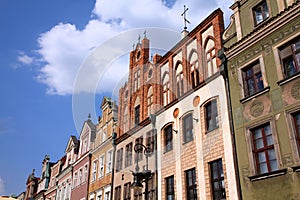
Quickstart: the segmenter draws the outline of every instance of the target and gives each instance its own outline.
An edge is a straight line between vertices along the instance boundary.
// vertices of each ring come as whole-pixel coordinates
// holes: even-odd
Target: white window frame
[[[98,178],[102,178],[104,175],[104,170],[105,172],[104,168],[105,158],[104,154],[103,154],[99,156],[99,163],[98,174]]]
[[[108,151],[107,150],[106,162],[107,166],[106,170],[106,174],[108,174],[112,172],[112,153],[113,155],[112,149]]]

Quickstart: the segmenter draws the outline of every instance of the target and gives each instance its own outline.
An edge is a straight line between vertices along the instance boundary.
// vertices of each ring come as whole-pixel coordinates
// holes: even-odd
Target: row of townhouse
[[[44,199],[82,199],[95,200],[164,199],[168,200],[181,199],[191,200],[196,199],[298,199],[300,195],[300,62],[300,0],[236,0],[231,7],[233,11],[230,24],[225,30],[222,11],[218,9],[213,12],[195,28],[189,32],[185,29],[182,33],[182,39],[163,56],[156,54],[151,58],[150,41],[146,35],[134,45],[134,49],[130,52],[128,81],[119,89],[118,107],[111,99],[105,97],[101,105],[102,115],[95,126],[89,118],[84,124],[78,141],[75,136],[70,138],[64,157],[56,163],[51,163],[44,167],[49,160],[46,156],[43,164],[43,175],[38,179],[31,174],[27,181],[27,192],[32,192],[35,200],[44,193]],[[34,190],[31,186],[42,184],[45,177],[49,177],[49,187]],[[48,168],[52,173],[44,172]]]

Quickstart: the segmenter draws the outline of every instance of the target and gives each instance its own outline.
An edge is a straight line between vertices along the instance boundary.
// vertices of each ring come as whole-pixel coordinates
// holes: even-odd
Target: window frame
[[[164,152],[168,152],[172,150],[173,148],[173,124],[169,124],[163,128],[164,142]],[[167,131],[168,129],[168,133]]]
[[[266,0],[262,0],[262,1],[255,5],[252,9],[252,13],[253,17],[254,25],[257,26],[261,24],[267,20],[270,16],[270,7],[267,2]],[[258,21],[257,18],[256,12],[259,12],[257,11],[261,11],[262,15],[262,17],[263,17],[261,21]],[[263,9],[265,9],[264,6],[268,7],[267,8],[267,13],[266,11],[265,13],[266,10]]]
[[[212,194],[214,200],[222,200],[226,199],[226,195],[224,179],[224,174],[223,167],[222,158],[215,160],[209,163],[210,167],[210,180],[211,184]],[[217,182],[219,189],[217,189],[213,186],[215,186],[215,182],[216,184]],[[214,178],[214,172],[218,173],[216,178]],[[221,193],[220,199],[219,196],[216,196],[216,193]],[[214,169],[214,165],[216,164],[217,165],[217,169]]]
[[[213,131],[219,128],[219,119],[218,104],[217,97],[206,102],[203,107],[204,107],[204,111],[205,127],[206,133]],[[210,121],[214,122],[211,128]],[[216,120],[213,120],[214,119]]]
[[[121,170],[122,170],[123,164],[123,147],[117,150],[117,152],[116,168],[116,170],[117,172]]]
[[[248,152],[252,155],[250,157],[252,161],[252,163],[251,161],[253,167],[251,168],[253,169],[252,174],[259,175],[257,176],[262,176],[262,175],[278,171],[280,168],[281,159],[280,161],[280,155],[278,152],[278,148],[276,144],[278,143],[276,139],[276,135],[274,129],[273,129],[271,121],[267,121],[265,122],[254,126],[248,129],[248,133],[249,133],[248,137],[250,146],[250,152]],[[277,169],[272,171],[271,169],[270,171],[270,164],[267,164],[268,170],[268,172],[262,173],[261,172],[259,168],[260,165],[259,164],[257,161],[258,157],[258,154],[257,153],[261,152],[265,152],[271,149],[274,149],[274,151],[276,159]],[[270,129],[271,134],[270,134],[266,136],[271,136],[273,140],[273,144],[266,147],[265,148],[255,149],[255,141],[253,140],[254,136],[253,132],[256,130],[261,129],[267,126],[268,124]],[[266,141],[267,143],[266,139],[263,139],[263,145],[267,144]],[[268,153],[264,155],[268,157]],[[264,134],[266,133],[261,133]]]
[[[140,105],[136,105],[138,106],[135,106],[134,111],[134,121],[136,127],[140,122]]]
[[[165,196],[166,194],[166,200],[175,200],[175,194],[174,179],[174,175],[172,175],[170,176],[165,178],[166,191]],[[170,196],[171,198],[168,197]]]
[[[185,171],[185,181],[186,191],[186,195],[187,199],[192,200],[197,200],[197,181],[196,172],[196,168],[192,168]],[[192,190],[193,195],[191,198],[190,195],[189,191]],[[190,180],[191,177],[191,183],[193,184],[189,185],[190,181]]]
[[[134,149],[138,151],[136,152],[135,153],[135,163],[138,161],[142,161],[143,159],[143,149],[141,146],[139,149],[135,149],[134,147]],[[143,144],[143,136],[139,136],[141,137],[136,138],[135,143],[135,145],[140,144],[144,145]]]
[[[252,62],[246,66],[241,69],[242,76],[243,88],[244,97],[246,98],[254,95],[262,91],[266,88],[264,81],[262,66],[260,60],[254,60],[256,61]],[[252,86],[254,88],[254,92],[250,92],[250,86]],[[249,72],[252,71],[252,75],[250,76],[247,75],[248,71]],[[247,82],[252,80],[254,85],[250,85],[249,82]],[[255,72],[255,69],[256,67],[260,70]],[[262,88],[260,88],[260,84],[262,84]],[[256,77],[260,75],[260,78]]]
[[[154,141],[155,143],[154,139],[155,135],[154,137],[154,130],[150,130],[152,131],[148,131],[146,135],[147,139],[146,140],[146,145],[150,150],[150,154],[149,156],[153,155],[154,149],[155,148],[154,144],[155,146]]]
[[[190,113],[186,114],[186,115],[182,117],[182,121],[183,135],[183,143],[187,143],[193,140],[194,140],[194,130],[193,117],[193,113]],[[189,118],[191,119],[188,119]]]
[[[297,53],[299,56],[299,60],[300,58],[300,36],[298,36],[290,40],[284,44],[278,47],[279,58],[280,60],[282,72],[284,79],[287,79],[292,77],[300,72],[300,60],[298,63],[297,60]],[[285,64],[284,60],[286,60],[287,59],[292,59],[293,65],[294,65],[293,67],[295,71],[291,74],[288,74]],[[285,53],[288,55],[282,55],[284,51],[288,51],[288,47],[289,48],[290,52]],[[298,49],[296,48],[297,44],[296,46],[297,43],[299,45]]]
[[[103,153],[102,155],[99,156],[99,162],[98,177],[99,179],[103,177],[104,175],[104,167],[105,163],[104,165],[105,161],[105,157]]]
[[[298,149],[298,154],[300,154],[300,121],[299,119],[299,124],[297,121],[296,116],[299,116],[300,119],[300,112],[300,111],[298,111],[293,113],[292,112],[293,125],[295,137],[295,141],[297,145]]]
[[[125,146],[125,168],[131,166],[132,164],[132,153],[133,143],[131,142],[129,143]]]
[[[107,151],[107,157],[106,161],[107,159],[107,164],[106,173],[104,174],[108,174],[112,172],[113,165],[112,167],[113,159],[113,152],[114,151],[111,150]]]
[[[116,188],[115,186],[114,199],[115,200],[121,200],[121,186],[117,186]]]
[[[124,184],[123,195],[123,200],[130,200],[131,198],[131,182],[128,182]]]

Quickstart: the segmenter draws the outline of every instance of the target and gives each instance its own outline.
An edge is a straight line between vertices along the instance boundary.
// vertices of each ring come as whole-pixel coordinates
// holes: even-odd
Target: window
[[[121,200],[121,186],[119,186],[115,188],[114,199],[115,200]]]
[[[245,97],[250,96],[264,89],[263,79],[260,66],[259,61],[256,61],[256,62],[247,67],[242,70],[243,81],[244,87],[244,91]]]
[[[130,200],[131,198],[131,183],[129,182],[125,184],[124,184],[123,199],[124,200]]]
[[[142,192],[143,194],[142,189],[134,189],[134,200],[142,200],[143,199],[142,196]]]
[[[99,178],[103,177],[104,173],[104,155],[102,155],[101,157],[100,155],[99,162],[99,170],[98,174]]]
[[[196,172],[194,167],[193,169],[192,169],[185,171],[186,183],[187,199],[192,200],[197,200],[197,193],[196,176]]]
[[[287,78],[295,74],[300,71],[300,37],[299,37],[294,40],[286,45],[282,46],[284,47],[279,48],[280,52],[280,56],[282,64],[284,74],[285,78]]]
[[[78,182],[77,177],[77,175],[78,177],[77,172],[74,173],[73,185],[75,188],[78,184]]]
[[[166,186],[166,200],[175,200],[174,184],[174,176],[169,176],[171,177],[167,177],[165,180]]]
[[[192,114],[189,114],[183,118],[183,129],[184,143],[188,142],[193,140],[193,119]]]
[[[138,69],[134,74],[134,92],[138,90],[140,86],[140,70]]]
[[[97,161],[95,161],[97,160],[93,161],[92,170],[92,181],[95,181],[96,179],[96,175],[97,165]]]
[[[218,123],[218,118],[217,101],[215,100],[213,100],[209,102],[204,106],[205,110],[205,116],[206,128],[207,132],[211,131],[217,128],[218,128],[219,124]]]
[[[253,13],[254,17],[255,25],[257,25],[264,21],[265,20],[269,17],[269,11],[268,6],[266,2],[267,1],[263,1],[257,5],[253,8]]]
[[[85,165],[84,170],[84,175],[83,180],[84,182],[87,181],[88,175],[89,172],[87,171],[89,170],[88,165]]]
[[[82,175],[83,177],[82,169],[79,170],[79,175],[78,184],[79,186],[82,182]]]
[[[219,159],[210,163],[211,181],[211,182],[213,197],[214,200],[221,200],[226,199],[225,185],[224,182],[224,176],[222,163],[222,159]]]
[[[154,151],[154,131],[150,131],[148,132],[147,133],[147,138],[146,145],[149,149],[150,147],[150,157]]]
[[[134,112],[134,116],[135,118],[134,117],[135,123],[135,125],[138,125],[140,121],[140,105],[137,105],[135,108]]]
[[[180,63],[177,65],[176,72],[176,80],[177,94],[177,98],[181,97],[183,95],[184,91],[183,73],[182,65]]]
[[[106,174],[110,173],[112,170],[112,150],[110,150],[109,152],[108,150],[107,157],[107,167]]]
[[[137,151],[135,155],[135,162],[137,161],[141,161],[143,158],[143,148],[139,146],[136,146],[140,148],[136,149]],[[135,144],[143,144],[143,137],[140,137],[135,140]]]
[[[191,52],[189,57],[190,57],[189,61],[190,65],[191,78],[192,86],[193,88],[197,87],[200,83],[200,77],[198,61],[198,55],[196,50],[194,48]]]
[[[117,153],[116,169],[116,171],[120,171],[122,169],[123,159],[123,148],[122,148],[118,150]]]
[[[173,146],[172,145],[172,138],[173,140],[172,135],[173,137],[172,133],[173,135],[172,131],[173,131],[172,125],[173,124],[169,125],[164,129],[164,134],[165,146],[165,150],[166,152],[172,150]]]
[[[124,112],[124,117],[123,122],[124,120],[123,125],[123,132],[126,132],[127,131],[129,126],[128,123],[129,122],[128,119],[129,118],[128,115],[128,109],[129,108],[125,107]]]
[[[207,77],[209,77],[216,73],[217,71],[216,53],[215,48],[215,43],[213,39],[208,39],[205,49],[206,55],[207,71]]]
[[[148,114],[149,115],[153,113],[153,107],[152,109],[153,105],[153,90],[151,86],[148,90],[147,96],[147,100]]]
[[[110,192],[109,191],[105,193],[105,199],[103,200],[110,200]]]
[[[155,180],[153,176],[148,180],[148,192],[147,190],[148,195],[148,199],[151,200],[155,200],[155,182],[154,182]]]
[[[165,106],[170,103],[171,97],[171,93],[169,87],[170,89],[169,76],[169,75],[170,74],[166,73],[163,78],[163,82],[162,80],[163,86],[163,105]]]
[[[97,200],[102,200],[102,195],[100,193],[97,197]]]
[[[269,123],[250,130],[252,134],[253,150],[254,158],[256,166],[256,170],[257,174],[261,174],[271,172],[277,170],[278,170],[276,155],[274,147],[274,143],[272,133],[270,126],[270,124]]]
[[[293,116],[293,120],[295,129],[295,137],[298,149],[299,154],[300,152],[300,112],[298,112],[292,115]]]
[[[132,163],[132,143],[128,143],[130,144],[127,144],[125,148],[126,148],[125,151],[126,149],[125,154],[125,167],[127,167],[131,165]]]

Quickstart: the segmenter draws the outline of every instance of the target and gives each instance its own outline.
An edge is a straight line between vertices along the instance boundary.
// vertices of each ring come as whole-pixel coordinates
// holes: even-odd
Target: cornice
[[[227,59],[231,59],[233,57],[246,50],[251,46],[259,41],[263,40],[265,38],[283,27],[300,16],[300,11],[299,13],[300,5],[299,1],[297,1],[294,5],[288,8],[269,20],[267,21],[256,29],[255,29],[250,33],[234,44],[230,47],[228,47],[225,53],[227,58]]]

